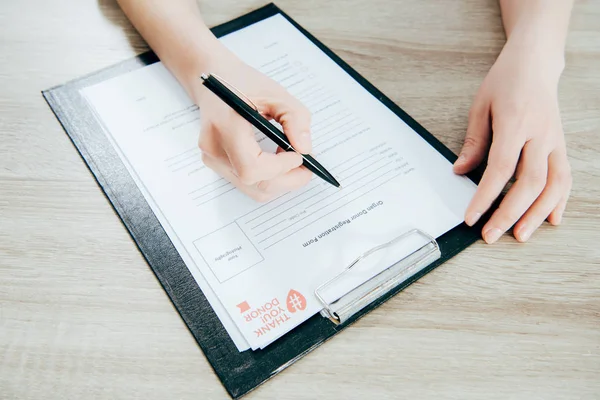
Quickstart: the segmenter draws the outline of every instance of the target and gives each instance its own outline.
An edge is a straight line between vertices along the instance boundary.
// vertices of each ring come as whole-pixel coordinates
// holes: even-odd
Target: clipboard
[[[137,186],[109,141],[79,90],[133,70],[158,62],[157,56],[150,51],[135,58],[62,85],[42,92],[46,100],[132,237],[231,397],[239,398],[283,370],[409,285],[476,241],[486,216],[474,227],[470,228],[463,223],[437,239],[417,230],[412,230],[366,253],[345,269],[341,274],[348,274],[366,258],[411,236],[421,236],[425,243],[408,256],[388,267],[368,282],[333,300],[325,299],[323,292],[341,276],[336,277],[317,288],[315,294],[323,304],[323,312],[314,316],[263,350],[239,352],[197,284]],[[217,38],[280,13],[285,18],[361,85],[407,124],[450,162],[455,162],[456,156],[430,133],[393,102],[275,5],[270,4],[212,29]],[[477,183],[479,177],[474,173],[468,176]]]

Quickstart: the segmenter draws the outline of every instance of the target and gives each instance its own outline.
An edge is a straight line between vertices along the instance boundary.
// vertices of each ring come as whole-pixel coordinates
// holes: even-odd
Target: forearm
[[[561,70],[564,66],[564,51],[570,15],[574,0],[499,0],[502,14],[502,18],[508,42],[514,45],[516,44],[532,54],[541,56],[555,63]]]
[[[201,73],[210,69],[210,64],[217,58],[219,53],[226,51],[224,47],[219,45],[217,40],[204,23],[195,0],[118,0],[121,7],[136,28],[163,62],[185,88],[190,96],[195,99],[200,83],[198,78]]]

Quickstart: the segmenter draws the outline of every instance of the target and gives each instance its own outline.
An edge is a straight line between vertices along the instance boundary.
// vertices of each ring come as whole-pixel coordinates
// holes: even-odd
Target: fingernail
[[[454,165],[459,166],[465,163],[466,159],[466,156],[464,154],[460,154],[458,158],[454,164]]]
[[[312,145],[310,135],[311,137],[310,132],[302,132],[299,136],[300,148],[301,146],[303,153],[304,151],[306,155],[312,151]]]
[[[470,226],[473,226],[480,218],[482,214],[478,212],[468,214],[465,219],[465,223]]]
[[[501,229],[495,228],[491,228],[484,232],[483,237],[486,242],[486,243],[491,244],[495,242],[501,237],[502,233]]]
[[[518,239],[519,241],[523,242],[527,241],[530,237],[532,233],[530,229],[526,226],[528,225],[522,225],[519,229],[517,233]]]

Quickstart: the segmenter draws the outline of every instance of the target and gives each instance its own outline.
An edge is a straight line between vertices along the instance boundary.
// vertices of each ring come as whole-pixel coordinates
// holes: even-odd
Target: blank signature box
[[[210,268],[218,281],[222,283],[248,269],[264,260],[262,256],[242,230],[237,223],[232,223],[199,239],[194,241],[194,245]]]

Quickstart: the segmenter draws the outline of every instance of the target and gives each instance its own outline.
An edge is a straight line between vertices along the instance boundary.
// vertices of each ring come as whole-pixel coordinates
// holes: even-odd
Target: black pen
[[[222,78],[218,78],[213,74],[202,74],[201,78],[205,87],[207,88],[232,108],[236,112],[280,147],[286,151],[293,151],[301,155],[303,159],[303,165],[313,173],[332,185],[336,187],[340,187],[340,183],[317,161],[311,156],[306,154],[302,154],[293,148],[285,134],[271,123],[259,112],[257,107],[244,95],[240,92],[248,101],[243,100],[231,90],[222,82]]]

